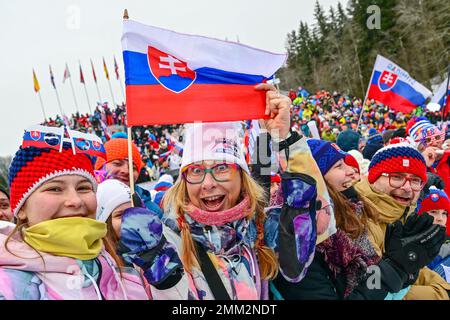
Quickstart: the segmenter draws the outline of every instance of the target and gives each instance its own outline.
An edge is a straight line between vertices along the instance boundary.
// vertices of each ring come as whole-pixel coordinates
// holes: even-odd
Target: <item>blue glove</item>
[[[317,194],[316,181],[311,177],[307,175],[298,173],[282,173],[282,190],[284,199],[284,203],[280,217],[278,244],[280,271],[286,279],[291,282],[299,282],[304,276],[314,256],[317,235],[316,228],[316,200]]]
[[[172,244],[167,242],[162,232],[163,226],[161,221],[156,214],[146,208],[134,207],[125,210],[122,217],[121,234],[118,251],[126,263],[138,265],[144,271],[144,275],[149,283],[160,289],[166,289],[176,284],[181,278],[183,271],[182,265],[175,248]]]

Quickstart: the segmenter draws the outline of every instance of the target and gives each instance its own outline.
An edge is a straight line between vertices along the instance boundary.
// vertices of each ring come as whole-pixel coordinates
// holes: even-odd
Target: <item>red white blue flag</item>
[[[441,84],[436,92],[430,102],[440,104],[442,110],[443,106],[447,112],[444,112],[447,114],[448,111],[450,111],[450,87],[448,79],[445,79]]]
[[[388,106],[392,109],[405,113],[413,111],[416,107],[424,104],[428,97],[432,96],[432,92],[424,86],[412,78],[407,72],[391,61],[380,55],[377,56],[367,96],[368,99],[374,99]]]
[[[23,148],[30,147],[45,148],[49,148],[61,151],[64,142],[70,143],[72,147],[73,153],[84,153],[93,156],[105,158],[106,154],[102,141],[97,135],[83,133],[73,130],[67,130],[66,127],[51,127],[36,125],[25,130],[22,145]]]
[[[228,121],[265,118],[265,92],[255,91],[254,86],[271,78],[285,61],[287,55],[271,53],[240,44],[200,36],[183,34],[155,27],[144,25],[131,20],[124,20],[122,41],[125,70],[128,125],[163,124],[203,121]]]

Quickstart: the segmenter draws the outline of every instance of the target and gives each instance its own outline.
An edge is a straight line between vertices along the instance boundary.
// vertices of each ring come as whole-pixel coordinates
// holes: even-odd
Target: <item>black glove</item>
[[[404,227],[399,220],[392,224],[388,225],[386,232],[385,243],[385,255],[390,261],[394,262],[395,266],[409,275],[414,274],[431,262],[439,252],[441,246],[445,240],[445,228],[438,225],[434,225],[430,222],[433,218],[427,214],[418,216],[416,215],[409,217]]]

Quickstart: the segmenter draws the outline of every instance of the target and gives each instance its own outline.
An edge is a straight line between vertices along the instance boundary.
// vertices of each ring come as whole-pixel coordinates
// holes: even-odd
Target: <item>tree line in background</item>
[[[12,159],[9,155],[9,157],[0,157],[0,186],[7,187],[8,187],[8,175],[9,167]]]
[[[335,91],[364,98],[377,54],[381,54],[401,66],[415,79],[429,88],[446,78],[446,70],[450,60],[450,1],[446,0],[349,0],[346,8],[340,3],[327,11],[316,1],[314,13],[315,22],[311,27],[301,21],[298,29],[288,33],[286,43],[288,55],[287,66],[281,70],[279,75],[283,88],[294,88],[301,85],[311,92],[321,89]],[[366,9],[374,4],[380,8],[380,29],[368,29],[367,24],[368,19],[373,22],[373,11]]]

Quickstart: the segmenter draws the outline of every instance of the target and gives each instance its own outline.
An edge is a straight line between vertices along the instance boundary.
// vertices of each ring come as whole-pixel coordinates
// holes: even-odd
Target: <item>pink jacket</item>
[[[5,241],[16,225],[3,222],[0,226],[0,299],[15,300],[124,300],[145,300],[149,299],[140,276],[138,272],[132,268],[126,268],[120,273],[115,266],[115,262],[107,252],[103,249],[100,254],[94,261],[98,263],[87,262],[66,257],[52,255],[40,251],[41,258],[34,249],[20,239],[17,233],[8,242],[8,251],[5,247]]]

